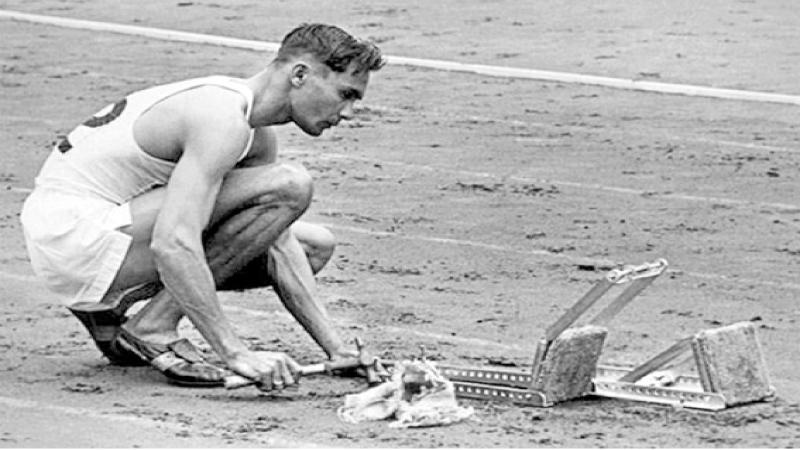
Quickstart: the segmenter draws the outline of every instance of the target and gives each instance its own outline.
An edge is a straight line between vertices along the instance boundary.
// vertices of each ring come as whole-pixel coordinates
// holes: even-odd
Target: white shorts
[[[100,199],[64,192],[53,188],[37,187],[26,200],[22,210],[21,217],[27,249],[34,271],[60,299],[64,304],[69,305],[79,301],[98,302],[104,297],[120,268],[133,238],[118,230],[132,223],[129,203],[120,205]]]

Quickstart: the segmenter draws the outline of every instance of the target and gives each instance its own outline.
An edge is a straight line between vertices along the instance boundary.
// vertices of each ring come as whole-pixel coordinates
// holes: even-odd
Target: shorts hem
[[[85,302],[98,303],[104,298],[117,275],[118,274],[132,241],[132,237],[118,231],[114,231],[113,238],[104,252],[105,257],[101,265],[97,275],[90,285],[89,285],[71,300],[68,305],[78,302]]]

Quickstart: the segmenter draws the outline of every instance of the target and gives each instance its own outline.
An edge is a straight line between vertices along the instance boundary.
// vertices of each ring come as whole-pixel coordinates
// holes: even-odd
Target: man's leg
[[[290,229],[281,231],[276,239],[267,239],[270,230],[275,230],[274,223],[265,220],[269,209],[261,202],[252,205],[246,205],[231,216],[214,223],[204,235],[206,255],[212,273],[219,285],[239,273],[266,251],[266,271],[262,262],[257,268],[250,284],[265,285],[270,281],[286,307],[331,358],[350,356],[352,352],[344,350],[342,342],[332,325],[324,306],[316,296],[312,264],[319,268],[330,258],[333,250],[333,236],[323,228],[307,225],[297,225],[297,231],[308,241],[313,240],[317,244],[310,263],[307,251]],[[190,352],[179,352],[175,342],[168,347],[184,360],[163,368],[159,362],[163,353],[153,351],[153,341],[172,339],[182,314],[174,303],[170,304],[168,294],[164,293],[133,318],[122,332],[119,340],[123,348],[140,349],[143,355],[156,354],[152,363],[175,382],[210,385],[221,381],[225,373],[208,366],[186,340],[181,348]],[[289,220],[294,221],[304,212],[309,203],[305,203]],[[144,340],[142,334],[150,332],[148,339]],[[131,335],[129,330],[135,332],[139,337]],[[310,201],[310,193],[305,202]]]
[[[125,325],[139,337],[148,341],[164,343],[171,342],[178,338],[176,331],[177,325],[183,316],[183,312],[171,298],[166,290],[162,290]],[[327,229],[321,226],[304,222],[295,222],[290,228],[291,232],[300,243],[313,273],[318,273],[329,261],[335,248],[335,238]],[[243,268],[226,279],[220,279],[215,275],[218,290],[242,290],[269,287],[273,286],[273,281],[269,273],[269,255],[265,249],[261,254],[251,261]]]
[[[243,268],[260,254],[304,212],[310,202],[311,190],[311,180],[304,168],[296,165],[276,164],[252,168],[236,169],[226,176],[217,198],[210,222],[204,237],[207,262],[216,280],[225,280]],[[111,287],[111,291],[160,280],[150,246],[152,233],[157,217],[166,195],[166,190],[162,188],[145,193],[131,202],[132,225],[122,230],[132,236],[133,241],[120,270]],[[182,315],[179,305],[174,304],[171,311],[167,306],[159,306],[160,315],[152,315],[145,309],[134,317],[136,321],[129,324],[132,329],[148,321],[169,321],[176,325]],[[232,238],[224,241],[212,237],[223,233]],[[167,294],[160,294],[156,300],[167,299]]]
[[[222,225],[227,230],[234,233],[237,239],[216,244],[227,247],[220,252],[211,246],[208,251],[216,256],[209,262],[213,272],[217,278],[224,279],[266,248],[272,240],[301,215],[310,201],[311,189],[310,178],[303,167],[293,165],[271,165],[262,167],[233,170],[225,179],[213,212],[209,229]],[[118,301],[117,294],[132,290],[141,285],[158,286],[160,282],[152,253],[149,247],[153,227],[166,193],[165,189],[161,188],[146,193],[131,202],[132,225],[122,230],[132,236],[132,243],[107,299],[111,303]],[[180,308],[165,291],[155,297],[130,323],[131,330],[139,328],[142,333],[162,333],[162,341],[177,336],[174,330],[183,314]]]
[[[135,323],[136,335],[147,341],[166,344],[178,340],[177,325],[184,315],[182,311],[163,288],[162,282],[158,281],[111,292],[101,301],[110,306],[110,310],[98,317],[96,310],[80,311],[73,311],[92,333],[101,350],[116,365],[147,365],[139,357],[110,346],[120,324],[126,320],[124,316],[128,308],[137,302],[144,300],[151,300],[141,309],[149,311],[137,315],[127,326],[132,327]],[[302,247],[314,275],[327,265],[335,249],[335,238],[329,230],[319,225],[298,221],[289,228]],[[219,290],[242,290],[272,287],[273,281],[269,274],[269,255],[266,251],[242,269],[226,280],[220,280],[217,286]],[[100,335],[106,334],[105,338]]]
[[[304,212],[310,202],[311,192],[311,179],[303,167],[291,164],[273,164],[273,165],[233,170],[225,179],[219,193],[209,225],[204,235],[204,241],[208,244],[210,238],[221,233],[230,236],[236,236],[236,242],[218,240],[206,246],[206,256],[215,279],[225,279],[235,273],[260,254]],[[133,241],[109,292],[159,280],[153,253],[150,248],[152,233],[157,217],[166,195],[166,188],[158,188],[143,194],[131,201],[132,224],[120,230],[132,236]]]
[[[323,226],[301,221],[297,221],[290,228],[291,232],[301,245],[313,273],[316,274],[326,266],[332,256],[336,244],[334,235]],[[273,286],[273,282],[269,274],[269,253],[265,251],[237,273],[225,280],[217,280],[217,286],[219,290],[242,290],[269,287]]]
[[[296,225],[295,229],[301,240],[317,242],[316,249],[309,258],[308,246],[304,246],[292,230],[282,230],[275,235],[275,220],[268,215],[272,208],[269,202],[243,203],[232,215],[219,214],[219,209],[215,210],[214,219],[204,235],[206,255],[211,271],[219,287],[260,287],[271,284],[288,310],[330,357],[350,356],[352,352],[344,350],[344,345],[333,327],[322,302],[317,298],[314,269],[319,269],[330,257],[333,250],[333,238],[327,230],[310,225]],[[127,328],[143,337],[147,333],[149,340],[165,341],[176,337],[175,330],[182,315],[177,305],[162,305],[160,301],[167,301],[168,296],[162,295],[149,307],[143,310],[130,321]],[[222,204],[227,204],[226,197],[237,193],[226,189],[230,180],[226,179],[219,197]],[[290,209],[289,221],[295,221],[307,206],[305,202],[301,208]],[[250,264],[255,264],[254,270],[245,270]],[[273,198],[274,193],[262,198]],[[298,189],[288,189],[296,193]],[[305,200],[310,202],[310,194]]]

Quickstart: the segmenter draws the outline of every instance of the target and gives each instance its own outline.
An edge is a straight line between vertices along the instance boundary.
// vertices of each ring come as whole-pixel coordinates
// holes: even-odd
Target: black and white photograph
[[[800,440],[800,3],[790,0],[460,0],[331,0],[0,0],[0,386],[0,448],[798,448]]]

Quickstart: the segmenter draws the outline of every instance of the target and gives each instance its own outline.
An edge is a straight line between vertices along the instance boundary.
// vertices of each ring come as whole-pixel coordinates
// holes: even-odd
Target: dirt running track
[[[307,219],[329,224],[341,241],[332,264],[319,275],[321,294],[346,336],[360,335],[385,357],[412,357],[423,343],[434,357],[451,363],[529,365],[534,343],[546,327],[612,265],[668,258],[672,268],[613,322],[602,362],[636,363],[699,330],[745,320],[756,323],[779,399],[711,414],[636,403],[591,399],[540,409],[474,402],[477,420],[449,427],[398,432],[381,423],[354,426],[341,423],[334,414],[344,394],[363,388],[353,379],[308,378],[295,393],[267,395],[246,389],[233,392],[179,388],[166,383],[153,369],[108,367],[77,322],[35,280],[28,264],[17,219],[20,207],[57,135],[127,92],[156,83],[215,73],[245,76],[259,69],[269,54],[0,20],[0,134],[0,446],[207,447],[331,446],[344,447],[765,447],[800,446],[800,310],[797,306],[800,270],[800,153],[797,106],[673,96],[389,66],[374,77],[357,120],[313,140],[286,126],[279,133],[286,158],[304,163],[316,178],[316,197]],[[316,2],[134,2],[118,8],[102,1],[0,1],[4,9],[275,41],[300,21],[327,21],[378,41],[389,54],[799,95],[800,14],[792,1],[620,2],[602,0],[564,7],[561,2],[459,1],[352,2],[320,5]],[[271,291],[222,294],[228,312],[252,346],[289,351],[304,363],[318,360],[322,355],[285,312]],[[200,343],[197,333],[186,325],[185,333]]]

